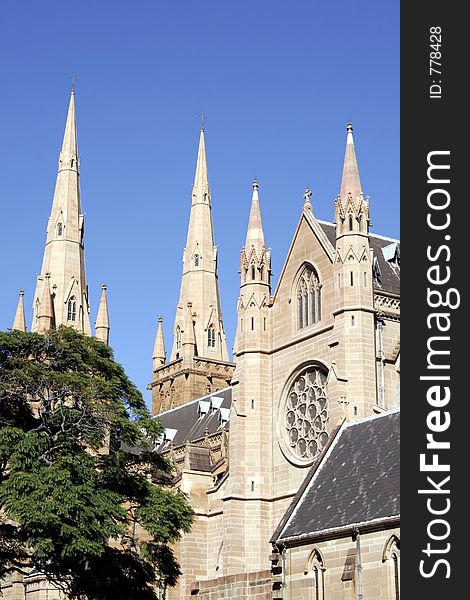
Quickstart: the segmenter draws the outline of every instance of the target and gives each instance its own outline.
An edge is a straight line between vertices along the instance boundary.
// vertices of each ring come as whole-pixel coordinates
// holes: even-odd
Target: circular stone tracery
[[[294,455],[303,460],[313,460],[324,447],[328,439],[328,434],[326,430],[326,426],[328,419],[328,399],[326,389],[326,381],[327,377],[324,371],[317,367],[311,367],[295,378],[287,395],[284,413],[284,428],[287,444]]]

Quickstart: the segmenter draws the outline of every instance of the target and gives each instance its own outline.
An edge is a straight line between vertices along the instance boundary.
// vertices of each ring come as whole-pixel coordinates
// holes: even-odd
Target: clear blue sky
[[[0,330],[11,328],[19,288],[24,288],[29,328],[36,275],[40,269],[72,74],[77,73],[76,98],[83,207],[86,214],[85,251],[93,324],[102,282],[107,282],[111,324],[110,338],[116,357],[150,402],[151,357],[158,315],[163,315],[167,353],[171,350],[173,321],[177,302],[195,166],[201,110],[207,115],[205,130],[216,242],[219,247],[219,278],[223,314],[230,349],[235,332],[239,253],[245,237],[253,178],[257,176],[267,242],[272,248],[275,286],[301,211],[306,184],[313,190],[312,205],[318,218],[332,221],[334,197],[339,191],[347,122],[352,119],[363,189],[371,198],[372,233],[399,237],[399,1],[245,1],[81,0],[77,2],[3,0],[0,22],[0,53],[3,62],[0,113]]]

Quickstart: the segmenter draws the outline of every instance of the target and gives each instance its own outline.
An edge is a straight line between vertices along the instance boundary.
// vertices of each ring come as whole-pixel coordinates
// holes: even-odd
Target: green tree
[[[156,598],[155,583],[174,585],[181,571],[170,547],[192,525],[193,513],[184,495],[170,491],[164,484],[171,480],[171,466],[154,450],[162,431],[161,424],[150,416],[140,393],[113,359],[112,350],[102,342],[79,334],[71,328],[62,327],[45,335],[13,331],[0,334],[0,578],[12,571],[27,573],[33,568],[64,588],[71,598],[98,600],[125,598],[143,600]]]

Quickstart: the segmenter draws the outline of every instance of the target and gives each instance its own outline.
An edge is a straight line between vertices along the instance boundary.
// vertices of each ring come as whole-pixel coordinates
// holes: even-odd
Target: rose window
[[[324,447],[328,439],[326,428],[328,417],[328,399],[326,389],[326,374],[318,368],[310,368],[295,379],[286,398],[284,414],[284,425],[285,439],[291,451],[297,457],[304,460],[314,459]]]

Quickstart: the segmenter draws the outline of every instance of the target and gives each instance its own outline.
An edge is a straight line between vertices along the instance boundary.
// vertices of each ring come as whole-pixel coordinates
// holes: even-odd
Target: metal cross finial
[[[72,82],[72,91],[74,94],[75,88],[75,84],[78,79],[77,78],[76,74],[72,74],[72,76],[70,78]]]
[[[205,118],[206,118],[204,113],[203,112],[200,114],[201,122],[201,129],[204,130],[204,128]]]
[[[304,198],[306,202],[310,200],[310,198],[312,195],[312,191],[307,187],[304,194]]]

